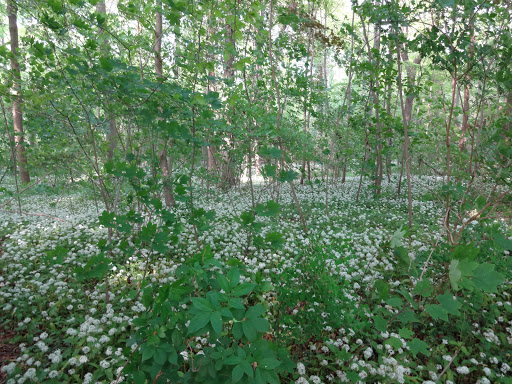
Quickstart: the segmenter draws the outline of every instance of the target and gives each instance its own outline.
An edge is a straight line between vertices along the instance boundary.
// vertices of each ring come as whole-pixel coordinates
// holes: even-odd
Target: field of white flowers
[[[140,326],[134,320],[147,312],[140,289],[143,280],[156,288],[176,281],[176,272],[184,262],[206,249],[221,266],[240,265],[240,282],[256,282],[267,286],[266,292],[249,298],[247,302],[263,304],[270,327],[263,338],[286,347],[294,364],[292,371],[279,375],[281,382],[310,383],[512,383],[512,277],[507,246],[511,228],[506,221],[474,222],[468,230],[468,243],[480,250],[475,260],[492,262],[493,270],[486,276],[504,280],[496,289],[466,290],[466,286],[455,290],[448,277],[449,254],[455,251],[444,241],[442,222],[445,211],[435,198],[437,183],[433,178],[415,178],[413,191],[414,229],[407,230],[407,201],[404,195],[396,197],[396,181],[385,185],[383,197],[375,201],[367,187],[356,202],[357,181],[331,186],[329,190],[329,213],[325,208],[325,184],[298,186],[297,193],[307,221],[308,233],[304,233],[289,190],[282,186],[279,200],[280,214],[257,217],[261,225],[258,244],[239,216],[251,206],[248,190],[227,193],[195,191],[194,207],[213,213],[201,227],[186,220],[187,208],[179,202],[174,209],[181,230],[165,244],[165,251],[143,246],[136,231],[126,236],[113,235],[111,257],[115,262],[109,268],[106,279],[86,279],[78,271],[87,269],[89,260],[97,256],[108,237],[108,230],[98,223],[102,210],[89,194],[78,191],[54,193],[46,189],[21,198],[22,211],[47,215],[18,215],[15,199],[0,212],[0,330],[13,330],[20,355],[14,359],[0,362],[6,383],[111,383],[132,382],[123,370],[140,345],[128,342]],[[215,341],[207,336],[190,337],[189,348],[179,351],[184,373],[201,355],[208,354]],[[262,204],[272,200],[271,189],[256,185],[256,196]],[[500,233],[502,247],[488,233]],[[472,252],[468,245],[456,252]],[[248,373],[240,382],[250,382]],[[477,285],[477,277],[466,278]]]

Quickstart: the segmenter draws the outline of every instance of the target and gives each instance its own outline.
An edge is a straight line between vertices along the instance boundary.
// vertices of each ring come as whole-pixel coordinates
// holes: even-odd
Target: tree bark
[[[12,73],[14,78],[13,85],[14,102],[13,103],[13,121],[15,149],[17,162],[20,174],[20,179],[22,183],[30,183],[30,177],[27,162],[26,152],[24,144],[24,134],[22,108],[23,101],[22,96],[21,76],[18,58],[19,45],[17,21],[17,6],[13,0],[7,0],[7,11],[9,22],[9,27],[11,43],[11,50],[12,56],[10,61]]]
[[[410,118],[407,117],[406,106],[404,105],[403,94],[402,80],[401,59],[400,45],[397,41],[397,52],[398,74],[398,90],[400,98],[404,131],[404,157],[407,177],[408,195],[408,218],[409,226],[411,229],[413,224],[412,201],[411,181],[410,162],[409,151],[410,143],[408,131],[408,122]],[[411,103],[411,111],[412,109],[412,101]]]
[[[108,122],[109,126],[107,135],[107,139],[109,143],[109,150],[107,156],[107,158],[109,161],[113,159],[114,152],[116,148],[119,135],[116,122],[114,118],[110,116],[110,112],[105,108],[105,118]],[[107,57],[109,54],[108,42],[102,28],[100,28],[99,33],[101,51],[103,56]],[[96,11],[101,14],[106,14],[106,7],[104,1],[99,1],[96,6]]]
[[[169,178],[172,171],[169,166],[169,161],[167,151],[167,143],[164,139],[163,147],[159,155],[159,163],[162,174],[164,198],[166,207],[170,207],[174,205],[175,201],[171,186],[169,184]],[[163,63],[161,55],[162,27],[162,16],[158,9],[155,16],[156,21],[154,35],[155,33],[155,41],[154,45],[155,55],[154,61],[155,67],[155,72],[158,78],[163,77]],[[160,1],[156,5],[161,6]]]

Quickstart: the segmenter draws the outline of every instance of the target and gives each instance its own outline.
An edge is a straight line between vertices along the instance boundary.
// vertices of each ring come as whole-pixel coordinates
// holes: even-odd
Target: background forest
[[[0,102],[2,127],[0,149],[0,383],[367,383],[512,383],[512,232],[511,228],[512,134],[512,66],[511,3],[505,0],[355,0],[111,0],[4,0],[0,5]]]

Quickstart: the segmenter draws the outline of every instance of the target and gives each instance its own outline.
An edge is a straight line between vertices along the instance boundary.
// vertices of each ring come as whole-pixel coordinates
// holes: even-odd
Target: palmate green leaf
[[[399,334],[402,338],[407,339],[411,338],[414,334],[414,332],[409,329],[405,328],[401,328],[399,331]]]
[[[474,272],[473,282],[476,287],[486,292],[497,293],[497,287],[503,283],[505,279],[504,275],[495,271],[495,265],[488,263],[479,265]]]
[[[283,238],[283,234],[278,232],[272,231],[274,232],[269,232],[265,237],[265,242],[270,243],[270,246],[275,249],[281,248],[284,244],[285,242]]]
[[[279,181],[282,182],[292,182],[298,178],[299,175],[300,174],[292,170],[287,170],[289,171],[282,170],[279,175]]]
[[[392,236],[390,243],[391,248],[397,248],[402,246],[403,244],[402,240],[405,234],[406,234],[406,230],[401,231],[400,229],[397,229]]]
[[[414,338],[414,339],[408,342],[406,342],[414,356],[415,358],[418,353],[420,353],[426,356],[430,356],[429,345],[423,341],[417,338]]]
[[[455,316],[459,314],[459,310],[462,306],[462,304],[458,301],[453,299],[453,295],[448,292],[443,293],[445,294],[439,295],[436,298],[439,302],[445,311],[450,314]]]
[[[426,312],[435,320],[442,319],[440,320],[448,321],[448,313],[441,305],[433,304],[429,304],[425,306],[425,308]]]
[[[395,337],[391,337],[385,341],[385,344],[387,344],[394,348],[396,350],[402,347],[402,343],[401,340]]]

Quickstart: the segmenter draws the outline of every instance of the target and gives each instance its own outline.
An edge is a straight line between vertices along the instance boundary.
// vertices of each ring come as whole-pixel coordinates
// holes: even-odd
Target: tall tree
[[[117,144],[118,139],[119,135],[115,118],[111,116],[111,114],[108,110],[108,104],[105,111],[105,119],[108,123],[109,127],[107,133],[107,138],[109,142],[108,160],[112,160]],[[99,33],[99,38],[100,42],[101,52],[104,57],[108,58],[110,53],[109,50],[108,39],[105,32],[103,28],[100,28]],[[98,13],[106,16],[106,6],[104,1],[99,1],[96,6],[96,10]]]
[[[164,140],[163,147],[159,155],[159,162],[162,173],[164,186],[163,185],[165,203],[167,207],[174,205],[175,201],[171,186],[169,184],[170,171],[169,162],[167,151],[167,147],[168,145],[167,140]],[[158,78],[162,78],[163,74],[163,63],[161,55],[161,48],[163,29],[162,24],[162,14],[160,13],[160,9],[157,9],[155,15],[156,21],[154,33],[155,37],[154,49],[155,53],[155,72]],[[161,8],[161,3],[159,0],[156,5]]]
[[[9,28],[11,43],[11,57],[10,61],[13,78],[13,92],[14,96],[13,107],[13,124],[15,136],[16,156],[18,167],[19,165],[20,178],[23,183],[30,183],[30,177],[27,165],[27,159],[24,144],[24,134],[22,108],[23,101],[22,97],[21,74],[19,64],[19,45],[17,19],[17,6],[13,0],[7,0],[7,11],[9,22]]]

